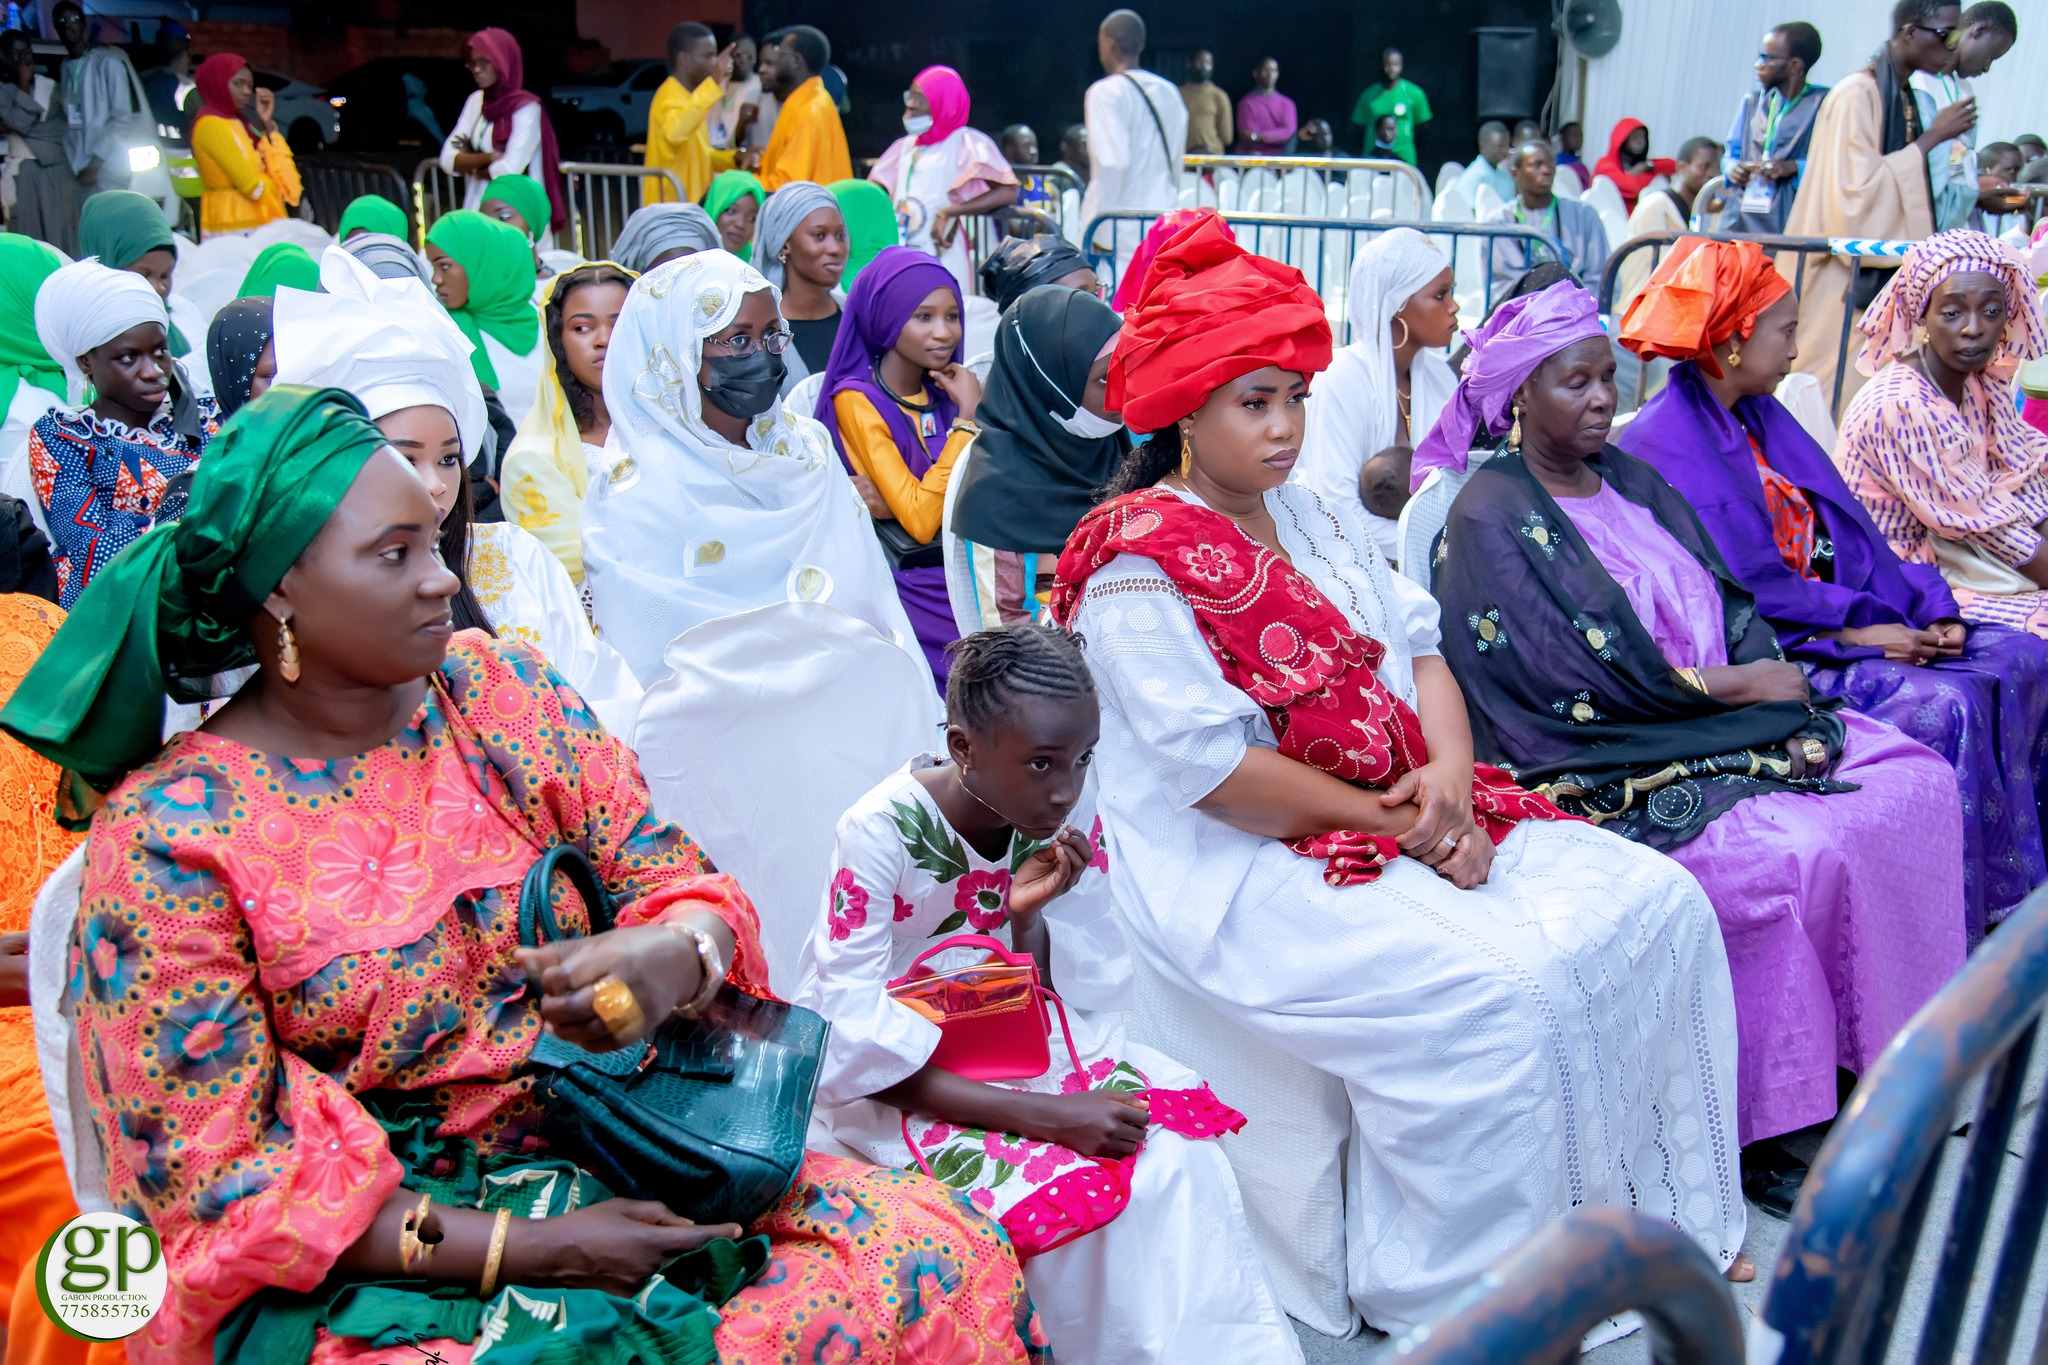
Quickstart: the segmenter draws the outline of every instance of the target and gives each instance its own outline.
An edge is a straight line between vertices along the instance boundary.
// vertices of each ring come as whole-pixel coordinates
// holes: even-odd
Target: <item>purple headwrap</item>
[[[1537,293],[1514,298],[1502,304],[1481,327],[1461,334],[1470,351],[1458,386],[1437,422],[1412,455],[1412,488],[1419,489],[1428,471],[1441,466],[1463,473],[1474,439],[1506,431],[1514,394],[1545,360],[1578,341],[1605,337],[1593,295],[1567,279]]]
[[[866,395],[888,425],[912,475],[920,478],[939,457],[958,408],[942,390],[937,396],[936,433],[922,441],[908,415],[876,378],[877,360],[894,346],[906,322],[933,289],[948,288],[959,302],[959,285],[950,270],[933,256],[906,246],[889,246],[877,254],[857,275],[826,368],[815,415],[829,429],[843,461],[851,471],[832,400],[840,391],[853,390]],[[961,361],[965,329],[951,359]]]

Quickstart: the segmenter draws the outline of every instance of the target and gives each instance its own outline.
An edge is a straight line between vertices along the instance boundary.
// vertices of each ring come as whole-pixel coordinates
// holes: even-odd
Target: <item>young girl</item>
[[[1125,1009],[1132,968],[1109,900],[1106,847],[1087,779],[1100,728],[1096,692],[1075,637],[1026,622],[969,636],[952,646],[945,759],[925,754],[875,788],[840,819],[836,865],[822,918],[805,953],[798,998],[833,1023],[816,1115],[839,1143],[881,1166],[922,1166],[1003,1223],[1016,1245],[1056,1358],[1066,1365],[1197,1359],[1299,1361],[1298,1342],[1273,1298],[1247,1232],[1234,1175],[1216,1138],[1243,1123],[1183,1066],[1124,1038],[1119,1010]],[[929,1064],[942,1033],[926,1014],[886,993],[922,951],[958,934],[986,934],[1029,956],[1065,1011],[1049,1008],[1051,1067],[1038,1077],[985,1084]],[[983,953],[968,946],[939,955],[930,966],[967,966]],[[1078,1074],[1061,1031],[1063,1017],[1082,1070]]]

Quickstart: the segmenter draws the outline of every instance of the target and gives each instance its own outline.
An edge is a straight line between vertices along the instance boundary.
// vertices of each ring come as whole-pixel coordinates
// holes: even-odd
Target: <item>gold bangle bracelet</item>
[[[1684,667],[1676,670],[1683,681],[1691,688],[1703,694],[1709,694],[1701,670],[1693,667]]]
[[[434,1244],[423,1242],[418,1235],[425,1222],[431,1206],[431,1195],[423,1194],[417,1206],[406,1214],[401,1224],[399,1244],[402,1271],[409,1276],[417,1269],[423,1269],[434,1253]]]
[[[479,1287],[479,1297],[487,1301],[495,1290],[505,1248],[512,1211],[508,1209],[500,1209],[496,1214],[491,1240]]]

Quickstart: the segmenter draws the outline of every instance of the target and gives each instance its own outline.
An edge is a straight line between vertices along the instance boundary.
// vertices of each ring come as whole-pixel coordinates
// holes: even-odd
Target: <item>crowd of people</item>
[[[1491,314],[1461,332],[1454,263],[1415,227],[1378,230],[1351,262],[1345,345],[1299,270],[1249,251],[1214,210],[1166,211],[1124,262],[1045,233],[969,256],[961,220],[1012,206],[1025,129],[978,133],[960,74],[935,65],[904,91],[904,132],[865,179],[852,177],[820,32],[799,26],[751,46],[677,24],[647,154],[682,190],[652,193],[602,261],[564,250],[553,137],[510,34],[484,29],[467,50],[477,88],[443,151],[468,192],[412,245],[404,211],[377,197],[351,204],[332,243],[243,221],[297,182],[243,109],[247,63],[210,57],[197,78],[233,227],[197,249],[249,253],[232,298],[194,319],[181,244],[148,198],[106,187],[82,198],[72,251],[0,233],[0,731],[0,864],[12,869],[0,906],[0,1328],[39,1361],[107,1359],[44,1318],[34,1278],[40,1242],[82,1207],[113,1208],[161,1237],[170,1286],[131,1359],[317,1361],[403,1344],[457,1360],[1300,1360],[1237,1183],[1241,1110],[1129,1015],[1141,972],[1204,1004],[1225,1027],[1337,1077],[1350,1106],[1348,1301],[1375,1328],[1400,1332],[1444,1314],[1503,1253],[1574,1207],[1629,1206],[1674,1223],[1737,1281],[1752,1207],[1787,1217],[1805,1172],[1789,1148],[2048,873],[2048,431],[2023,415],[2015,372],[2048,353],[2039,270],[2001,235],[1931,219],[1857,319],[1857,388],[1830,448],[1776,396],[1809,345],[1803,297],[1755,241],[1682,237],[1604,318],[1586,285],[1608,248],[1556,179],[1609,177],[1650,232],[1679,231],[1714,173],[1741,190],[1730,211],[1776,230],[1857,195],[1937,213],[1931,158],[1969,122],[1953,102],[1916,122],[1917,76],[1980,72],[2017,31],[2004,5],[1902,0],[1874,64],[1814,98],[1811,28],[1773,29],[1728,146],[1696,136],[1663,161],[1633,120],[1589,169],[1574,138],[1490,130],[1471,171],[1509,176],[1502,212],[1550,240],[1501,266]],[[792,603],[829,614],[894,665],[929,736],[840,815],[794,960],[777,960],[755,903],[642,778],[677,737],[646,722],[702,635]],[[748,1125],[808,1125],[807,1153],[780,1195],[740,1217],[640,1197],[542,1079],[565,1043],[606,1054],[735,1017],[749,999],[798,1005],[827,1022],[811,1111],[756,1110]],[[1107,16],[1085,121],[1090,193],[1115,208],[1178,171],[1183,144],[1277,147],[1294,115],[1266,62],[1240,104],[1144,71],[1142,19]],[[1358,114],[1408,155],[1429,106],[1393,51]],[[530,873],[563,846],[589,864],[592,899],[533,891]],[[1661,382],[1623,423],[1616,351]],[[60,938],[60,999],[26,983]],[[30,908],[71,858],[77,892]],[[98,1149],[88,1162],[56,1136],[76,1119]]]

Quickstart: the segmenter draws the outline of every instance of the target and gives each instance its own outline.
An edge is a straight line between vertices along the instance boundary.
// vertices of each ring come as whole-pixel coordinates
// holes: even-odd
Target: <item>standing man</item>
[[[1271,156],[1291,153],[1298,126],[1297,110],[1293,100],[1277,92],[1279,68],[1276,58],[1266,57],[1256,65],[1253,72],[1254,89],[1239,101],[1237,110],[1238,138],[1236,150],[1239,154]]]
[[[92,28],[76,0],[61,0],[53,12],[54,26],[68,54],[59,71],[66,128],[65,147],[70,166],[86,198],[100,190],[126,188],[132,175],[128,150],[136,145],[155,145],[153,122],[146,94],[125,52],[117,47],[92,46]]]
[[[1789,236],[1919,240],[1934,233],[1928,157],[1936,147],[1973,129],[1976,121],[1973,101],[1952,102],[1927,121],[1912,94],[1910,81],[1915,73],[1952,71],[1962,32],[1961,7],[1953,0],[1897,0],[1892,12],[1892,35],[1871,64],[1845,77],[1825,95],[1811,137],[1805,171],[1785,227]],[[1833,400],[1844,308],[1853,269],[1847,260],[1832,255],[1805,256],[1795,368],[1814,377]],[[1855,306],[1866,309],[1898,261],[1865,261]],[[1852,363],[1842,378],[1841,402],[1846,403],[1864,381]],[[1779,270],[1791,279],[1802,258],[1780,253]]]
[[[1213,83],[1214,58],[1211,52],[1200,49],[1190,61],[1190,81],[1180,87],[1180,94],[1187,113],[1187,153],[1220,156],[1228,149],[1233,138],[1233,122],[1229,96]]]
[[[9,80],[0,89],[0,121],[8,135],[8,171],[13,190],[9,219],[10,230],[43,241],[76,257],[79,191],[65,152],[66,124],[56,81],[36,72],[30,36],[19,29],[0,34],[0,62]]]
[[[1104,19],[1098,29],[1098,56],[1106,76],[1089,87],[1084,102],[1088,154],[1094,171],[1084,194],[1082,216],[1084,224],[1111,210],[1136,210],[1152,216],[1177,207],[1180,164],[1187,137],[1187,112],[1174,85],[1140,67],[1146,36],[1144,21],[1133,11],[1119,8]],[[1125,224],[1097,246],[1115,250],[1120,266],[1134,252],[1148,224]]]
[[[1488,305],[1498,302],[1518,277],[1540,262],[1558,260],[1583,285],[1596,289],[1610,252],[1606,231],[1597,211],[1583,202],[1554,196],[1555,157],[1547,141],[1538,139],[1515,148],[1508,162],[1516,195],[1482,222],[1533,227],[1562,248],[1562,258],[1551,248],[1522,239],[1491,242],[1486,248],[1492,252],[1492,289]]]
[[[1091,179],[1092,169],[1089,153],[1087,127],[1082,123],[1069,124],[1062,135],[1059,146],[1060,158],[1055,165],[1073,175],[1078,183],[1085,188]]]
[[[1476,192],[1481,184],[1491,187],[1503,201],[1511,200],[1516,193],[1515,180],[1504,164],[1512,147],[1508,126],[1497,120],[1490,120],[1481,124],[1478,130],[1478,155],[1459,176],[1456,183],[1467,198],[1476,201]]]
[[[779,57],[773,40],[759,47],[755,71],[759,92],[756,99],[756,113],[751,121],[743,121],[736,126],[733,135],[734,141],[743,149],[758,153],[766,148],[778,119],[781,103],[773,88],[771,73]]]
[[[770,193],[793,180],[806,180],[825,185],[852,177],[852,165],[838,109],[821,78],[830,61],[830,44],[825,35],[814,27],[797,25],[770,35],[767,53],[773,59],[763,78],[781,101],[774,130],[760,159],[760,178]]]
[[[166,137],[182,141],[187,134],[181,105],[182,95],[193,88],[190,34],[182,25],[174,21],[165,21],[159,27],[156,43],[162,55],[161,63],[142,74],[141,79],[155,121]]]
[[[1744,97],[1731,128],[1722,172],[1731,187],[1740,192],[1723,221],[1723,230],[1747,233],[1783,234],[1804,171],[1811,137],[1827,88],[1808,84],[1808,75],[1822,54],[1821,35],[1810,23],[1794,22],[1777,26],[1763,37],[1756,63],[1758,87]]]
[[[683,187],[683,199],[701,203],[715,173],[735,167],[733,152],[713,149],[709,123],[733,75],[734,49],[718,50],[710,28],[688,20],[674,25],[668,37],[670,73],[658,89],[651,104],[646,139],[645,166],[672,172]],[[666,179],[652,176],[644,184],[644,202],[665,202],[675,197]]]
[[[1923,123],[1931,120],[1941,107],[1968,99],[1974,108],[1973,81],[2010,50],[2017,38],[2017,16],[2003,0],[1982,0],[1962,13],[1962,32],[1954,42],[1955,64],[1952,73],[1916,72],[1911,83]],[[1930,182],[1936,232],[1970,226],[1981,196],[1975,126],[1960,136],[1935,148],[1929,155]]]
[[[1395,149],[1400,158],[1413,165],[1418,163],[1414,131],[1433,117],[1428,98],[1423,90],[1403,77],[1404,55],[1397,49],[1389,47],[1382,54],[1383,80],[1362,92],[1352,114],[1351,122],[1363,130],[1362,144],[1372,141],[1372,129],[1382,115],[1392,115],[1396,121]],[[1500,157],[1505,156],[1507,147],[1506,129],[1502,130]]]
[[[739,32],[730,44],[733,76],[727,79],[719,103],[714,107],[709,121],[711,146],[715,149],[737,150],[742,146],[746,125],[757,114],[761,97],[761,85],[758,74],[759,49],[752,37]]]

